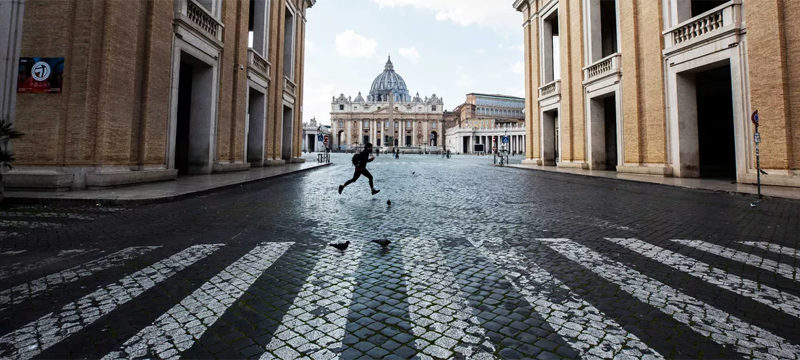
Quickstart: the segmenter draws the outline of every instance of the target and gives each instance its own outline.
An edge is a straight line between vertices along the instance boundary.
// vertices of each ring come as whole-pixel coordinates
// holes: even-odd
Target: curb
[[[587,174],[558,172],[529,168],[525,168],[510,166],[504,166],[502,167],[520,170],[534,171],[542,173],[547,173],[551,174],[579,176],[579,177],[617,181],[631,182],[639,184],[645,184],[691,190],[702,192],[736,195],[758,199],[758,195],[750,193],[742,192],[731,190],[709,189],[659,183],[650,182],[641,180],[632,179],[610,178],[595,176]],[[796,199],[770,195],[762,195],[762,198],[766,200],[774,200],[778,199],[787,201],[800,202],[800,199]],[[501,167],[496,165],[492,165],[496,167]]]
[[[105,205],[148,205],[153,204],[166,203],[216,192],[244,185],[278,178],[286,176],[324,168],[333,164],[333,162],[314,167],[295,170],[284,173],[258,179],[246,180],[242,182],[220,186],[182,194],[154,198],[136,199],[91,199],[69,198],[41,198],[19,197],[9,197],[7,194],[3,202],[6,204],[29,205],[70,204],[89,204],[93,205],[99,203]]]

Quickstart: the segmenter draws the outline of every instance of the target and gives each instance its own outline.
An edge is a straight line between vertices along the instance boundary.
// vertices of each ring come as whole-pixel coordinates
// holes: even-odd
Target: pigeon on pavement
[[[339,250],[343,253],[348,247],[350,243],[350,241],[346,241],[345,243],[335,244],[328,244],[331,246]]]
[[[390,240],[386,239],[377,239],[371,241],[377,244],[378,244],[384,248],[388,247],[388,246],[391,242]]]
[[[391,200],[387,200],[387,205],[390,206],[391,206]]]

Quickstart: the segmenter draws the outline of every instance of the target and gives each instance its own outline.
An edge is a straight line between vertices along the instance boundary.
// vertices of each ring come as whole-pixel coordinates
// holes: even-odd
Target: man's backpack
[[[352,162],[353,166],[358,166],[359,162],[358,156],[361,154],[357,153],[355,154],[354,154],[352,158]]]

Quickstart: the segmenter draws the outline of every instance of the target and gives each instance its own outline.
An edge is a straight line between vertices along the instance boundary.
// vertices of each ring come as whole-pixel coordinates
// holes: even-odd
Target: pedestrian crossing
[[[0,212],[0,228],[5,229],[15,229],[19,230],[34,229],[43,229],[45,230],[62,228],[68,224],[78,222],[88,222],[97,220],[127,210],[126,208],[114,207],[82,207],[50,208],[46,206],[38,206],[31,205],[27,206],[17,206]],[[18,232],[14,232],[0,231],[0,241],[15,235],[19,235]]]
[[[0,328],[0,359],[29,359],[92,328],[126,303],[147,303],[143,293],[200,265],[201,260],[220,257],[219,250],[231,246],[247,247],[217,272],[202,280],[194,291],[187,291],[116,345],[97,356],[106,359],[142,357],[176,359],[203,341],[209,330],[266,274],[275,274],[279,280],[287,265],[274,266],[289,254],[308,254],[316,259],[293,298],[257,356],[263,359],[315,358],[320,359],[348,358],[345,351],[366,342],[387,341],[371,337],[356,345],[348,341],[354,294],[370,282],[357,282],[363,260],[368,259],[372,267],[381,261],[396,261],[402,269],[403,295],[411,339],[405,346],[413,348],[419,358],[454,358],[491,359],[503,356],[506,343],[497,339],[484,320],[476,315],[479,311],[504,306],[489,293],[477,292],[487,301],[475,302],[475,284],[469,284],[450,264],[459,258],[441,240],[423,237],[395,239],[389,249],[382,250],[365,241],[354,241],[343,254],[330,247],[300,247],[292,242],[265,242],[254,245],[203,244],[172,250],[157,246],[132,246],[107,254],[96,249],[78,249],[80,255],[91,259],[0,291],[0,315],[12,312],[35,299],[91,277],[100,277],[107,271],[148,255],[141,269],[68,300],[66,304],[15,329]],[[549,329],[548,339],[559,339],[583,358],[658,359],[676,356],[662,344],[650,343],[651,336],[618,315],[600,310],[609,307],[580,289],[572,288],[565,276],[542,261],[551,261],[514,241],[498,238],[458,240],[471,247],[498,279],[505,279]],[[756,309],[748,309],[746,316],[667,284],[669,279],[655,278],[610,253],[585,246],[583,241],[564,238],[540,238],[529,241],[533,246],[560,255],[571,269],[585,269],[642,304],[650,306],[694,332],[692,336],[735,351],[741,357],[761,359],[800,358],[800,338],[755,324]],[[626,249],[645,260],[691,277],[728,295],[752,300],[756,305],[795,319],[800,318],[800,299],[796,290],[759,283],[710,262],[653,244],[636,238],[605,238],[598,244]],[[773,260],[780,255],[797,258],[797,249],[760,242],[741,242],[755,250],[752,254],[702,240],[669,240],[670,248],[695,249],[737,263],[772,271],[778,276],[796,283],[794,266]],[[51,258],[48,268],[59,268],[64,252]],[[16,276],[36,268],[18,268]]]

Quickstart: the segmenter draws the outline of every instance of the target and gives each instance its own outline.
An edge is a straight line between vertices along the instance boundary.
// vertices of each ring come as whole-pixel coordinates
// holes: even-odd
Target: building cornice
[[[524,11],[527,6],[529,6],[529,0],[515,0],[513,4],[513,6],[516,10],[520,12]]]

